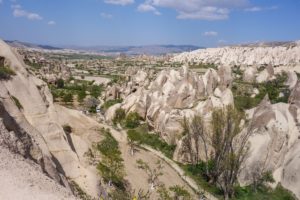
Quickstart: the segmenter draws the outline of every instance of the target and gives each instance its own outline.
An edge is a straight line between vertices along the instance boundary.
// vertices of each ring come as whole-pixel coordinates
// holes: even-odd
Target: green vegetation
[[[7,80],[11,78],[11,76],[15,75],[15,73],[10,67],[4,66],[6,67],[0,67],[0,80]]]
[[[155,149],[160,151],[166,155],[167,157],[172,158],[176,147],[175,145],[170,145],[168,144],[159,137],[158,135],[154,134],[149,134],[147,125],[142,125],[135,129],[131,129],[127,131],[128,137],[129,140],[132,141],[136,142],[138,144],[143,144],[148,145]]]
[[[30,66],[33,70],[38,70],[42,68],[42,65],[38,63],[29,61],[30,60],[26,59],[24,61],[26,65]]]
[[[275,189],[273,189],[269,187],[264,184],[262,184],[256,189],[254,189],[253,185],[251,185],[244,187],[236,186],[235,189],[235,196],[231,199],[236,200],[296,200],[295,196],[289,191],[285,189],[279,184],[278,185]],[[194,179],[202,188],[212,194],[219,199],[223,199],[223,194],[222,190],[207,181],[207,178],[205,174],[205,163],[203,162],[198,163],[200,164],[194,165],[181,165],[181,166],[184,170],[186,174],[187,175]]]
[[[14,96],[11,96],[16,106],[17,106],[19,110],[23,109],[23,107],[19,100]]]
[[[217,66],[215,64],[211,63],[203,63],[189,62],[189,65],[191,69],[196,69],[201,68],[208,69],[210,68],[217,69]]]
[[[101,107],[102,109],[106,110],[110,107],[118,103],[122,103],[123,99],[116,99],[114,100],[109,100],[105,102],[104,103]]]
[[[243,187],[237,187],[235,193],[236,191],[236,197],[232,199],[237,200],[265,200],[263,199],[270,200],[296,200],[296,197],[289,191],[283,188],[279,183],[275,189],[270,188],[266,186],[262,186],[255,192],[253,191],[251,186]]]
[[[295,199],[290,193],[279,186],[274,190],[266,186],[266,183],[272,183],[274,180],[270,171],[264,171],[258,165],[251,175],[252,180],[252,184],[246,187],[240,187],[237,179],[238,175],[247,155],[249,148],[248,139],[252,132],[247,132],[241,133],[242,127],[240,127],[241,121],[244,118],[242,113],[230,106],[225,109],[215,109],[212,114],[211,129],[209,134],[200,118],[196,116],[194,118],[190,123],[185,122],[183,125],[184,130],[187,132],[186,137],[201,138],[207,162],[200,160],[187,165],[182,165],[182,167],[188,176],[192,178],[204,189],[220,199],[235,199],[240,200],[245,199],[249,200],[260,199],[278,199],[273,197],[277,195],[284,199]],[[213,153],[209,153],[208,148],[206,148],[206,143],[209,143]],[[192,153],[190,157],[194,157]],[[280,191],[280,196],[278,193]]]
[[[62,79],[58,79],[56,82],[57,88],[64,88],[64,80]]]
[[[62,98],[63,102],[68,103],[72,102],[73,100],[73,96],[71,92],[67,92],[66,94],[65,92]]]
[[[113,121],[114,125],[119,124],[117,123],[122,123],[124,120],[126,116],[125,110],[121,108],[118,108],[115,113],[115,117],[114,115]]]
[[[89,195],[74,181],[70,181],[69,184],[70,182],[70,187],[75,196],[80,198],[82,200],[94,200],[94,198],[93,198]]]
[[[290,93],[290,89],[289,91],[288,86],[284,85],[285,82],[287,78],[287,76],[284,72],[283,74],[277,76],[276,79],[263,83],[258,84],[258,83],[253,84],[244,82],[242,81],[235,81],[232,88],[232,91],[234,95],[234,99],[235,105],[238,110],[250,109],[257,106],[267,94],[271,102],[272,103],[276,103],[283,102],[287,104]],[[254,88],[258,88],[259,94],[252,98],[251,95],[253,91]]]
[[[142,119],[138,113],[134,112],[130,112],[125,119],[125,127],[132,129],[133,129],[139,126],[140,124],[140,120]]]
[[[139,159],[138,161],[137,159],[137,164],[138,168],[144,170],[147,175],[148,175],[148,183],[150,184],[150,188],[151,190],[156,189],[156,190],[159,195],[159,196],[158,200],[180,200],[178,199],[190,200],[192,199],[190,194],[184,187],[177,185],[168,188],[167,190],[166,186],[162,183],[160,182],[159,177],[163,175],[163,170],[164,166],[162,162],[159,160],[156,162],[155,167],[150,167],[148,163],[143,161],[144,160]]]
[[[104,130],[103,128],[102,133],[104,134],[105,138],[105,139],[100,142],[97,146],[97,150],[101,153],[102,157],[101,162],[98,163],[97,168],[99,172],[104,180],[106,182],[110,185],[114,184],[113,185],[120,189],[125,189],[124,182],[124,176],[125,176],[123,160],[121,156],[121,153],[119,149],[118,143],[112,136],[109,130]]]
[[[148,177],[148,182],[151,186],[151,189],[153,189],[158,186],[159,186],[159,177],[163,175],[162,169],[163,171],[164,166],[162,162],[163,161],[157,160],[155,168],[151,168],[148,163],[143,161],[143,160],[140,159],[136,161],[137,165],[138,168],[143,170],[147,173]]]
[[[77,99],[79,103],[83,103],[84,100],[89,93],[92,97],[98,98],[101,94],[103,90],[103,86],[101,85],[93,85],[93,81],[77,80],[71,79],[67,81],[60,80],[62,79],[57,80],[56,85],[49,85],[49,87],[51,91],[54,98],[54,101],[58,101],[58,99],[67,103],[72,102],[75,98],[77,95]]]

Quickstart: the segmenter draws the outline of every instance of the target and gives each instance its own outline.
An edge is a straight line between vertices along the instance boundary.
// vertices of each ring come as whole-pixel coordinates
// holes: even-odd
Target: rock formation
[[[209,69],[204,75],[199,75],[185,67],[179,70],[162,70],[150,84],[144,84],[149,82],[148,76],[141,72],[138,72],[132,76],[131,81],[125,85],[121,91],[127,91],[128,87],[132,89],[132,86],[139,86],[134,88],[128,96],[124,95],[124,99],[123,103],[114,105],[107,110],[106,115],[106,120],[111,121],[114,116],[114,112],[120,107],[124,109],[126,113],[133,112],[137,112],[151,126],[159,133],[164,140],[171,144],[178,143],[182,136],[182,122],[185,116],[189,118],[197,114],[208,116],[214,107],[221,107],[225,105],[233,104],[233,96],[230,88],[232,79],[230,68],[222,67],[217,71],[213,69]],[[177,154],[173,157],[177,160],[182,160],[181,155]]]
[[[265,46],[256,47],[238,46],[218,48],[211,48],[196,50],[191,52],[187,52],[179,54],[172,59],[173,61],[182,63],[186,62],[207,63],[213,63],[219,65],[233,66],[236,65],[251,65],[251,66],[255,65],[259,66],[262,65],[285,66],[300,66],[300,45],[297,41],[294,45],[285,45],[273,47]]]
[[[33,161],[40,166],[41,170],[58,183],[68,187],[68,183],[67,179],[74,181],[89,194],[96,197],[98,190],[98,181],[97,174],[94,168],[90,168],[85,161],[84,154],[88,149],[92,141],[97,141],[97,123],[86,117],[77,111],[73,111],[53,104],[52,96],[47,86],[43,81],[32,76],[26,69],[20,55],[8,46],[2,41],[0,41],[0,57],[5,58],[5,63],[14,71],[16,75],[12,76],[10,80],[0,80],[0,116],[2,123],[1,127],[9,132],[1,131],[0,140],[0,145],[11,150],[11,152],[15,153]],[[73,129],[71,136],[72,146],[62,127],[65,124],[69,124]]]

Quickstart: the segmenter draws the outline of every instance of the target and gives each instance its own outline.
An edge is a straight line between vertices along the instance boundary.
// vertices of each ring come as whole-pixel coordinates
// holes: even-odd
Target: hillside
[[[218,65],[225,65],[229,66],[238,65],[254,65],[258,66],[263,65],[284,66],[289,66],[291,67],[300,66],[300,42],[298,41],[293,43],[280,43],[275,45],[269,44],[262,44],[244,45],[228,47],[216,48],[212,48],[202,49],[190,52],[186,52],[176,55],[172,60],[175,62],[186,63],[184,62],[199,63],[212,63]]]

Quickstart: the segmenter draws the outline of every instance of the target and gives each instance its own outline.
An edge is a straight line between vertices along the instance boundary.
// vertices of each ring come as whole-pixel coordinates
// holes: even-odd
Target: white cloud
[[[137,9],[139,12],[152,12],[156,15],[161,15],[161,13],[153,6],[147,3],[143,3],[145,4],[140,4]]]
[[[193,19],[212,20],[223,20],[228,18],[229,16],[230,10],[225,8],[207,7],[203,7],[205,8],[201,8],[197,11],[191,12],[184,12],[180,11],[178,16],[176,17],[179,19]]]
[[[218,40],[218,43],[225,44],[223,43],[228,43],[226,42],[228,41],[222,39]]]
[[[278,6],[263,7],[255,6],[254,7],[250,7],[245,9],[245,11],[252,12],[257,12],[267,10],[274,10],[278,9]]]
[[[22,8],[20,5],[13,5],[11,6],[13,10],[13,16],[16,17],[25,17],[30,20],[41,20],[43,19],[39,14],[31,12],[29,12],[23,9]]]
[[[218,36],[218,32],[214,31],[206,31],[208,32],[204,32],[203,35],[206,36]]]
[[[101,14],[100,14],[102,18],[106,19],[110,19],[114,17],[110,14],[102,12]]]
[[[257,12],[262,10],[262,8],[260,7],[255,6],[255,7],[246,8],[245,11],[253,12]]]
[[[150,5],[157,9],[158,7],[169,8],[174,10],[178,13],[177,18],[180,19],[189,19],[212,20],[223,20],[228,18],[230,13],[234,9],[243,9],[250,5],[249,0],[146,0],[144,4]]]
[[[123,6],[134,3],[134,0],[104,0],[105,3],[117,5],[122,5]]]
[[[56,22],[54,21],[50,21],[49,20],[48,25],[56,25]]]

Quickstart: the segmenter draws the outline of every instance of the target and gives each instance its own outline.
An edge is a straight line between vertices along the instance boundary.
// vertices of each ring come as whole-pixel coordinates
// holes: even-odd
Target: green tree
[[[250,132],[246,131],[241,132],[241,120],[243,119],[243,115],[239,112],[232,106],[229,106],[224,109],[218,109],[213,111],[211,123],[212,129],[211,144],[214,152],[212,156],[213,167],[210,174],[212,178],[213,183],[217,183],[223,190],[225,199],[228,199],[234,196],[234,187],[237,182],[237,177],[240,171],[242,163],[243,163],[247,154],[249,147],[248,143],[248,139],[250,135]]]
[[[97,148],[101,153],[102,157],[101,161],[98,165],[97,168],[105,182],[106,182],[110,185],[115,184],[115,186],[123,188],[123,179],[125,174],[124,169],[123,159],[122,159],[120,150],[119,149],[118,143],[112,136],[109,130],[103,130],[105,137],[105,139],[100,142],[97,146]]]
[[[58,79],[56,82],[57,89],[58,88],[64,88],[64,80],[62,79]]]
[[[115,113],[115,115],[113,119],[113,123],[116,125],[118,123],[120,123],[125,119],[126,115],[125,110],[121,108],[118,108]]]
[[[140,123],[141,118],[138,113],[134,112],[130,112],[127,116],[125,120],[125,126],[128,128],[132,128],[132,129],[137,127],[141,124]]]

